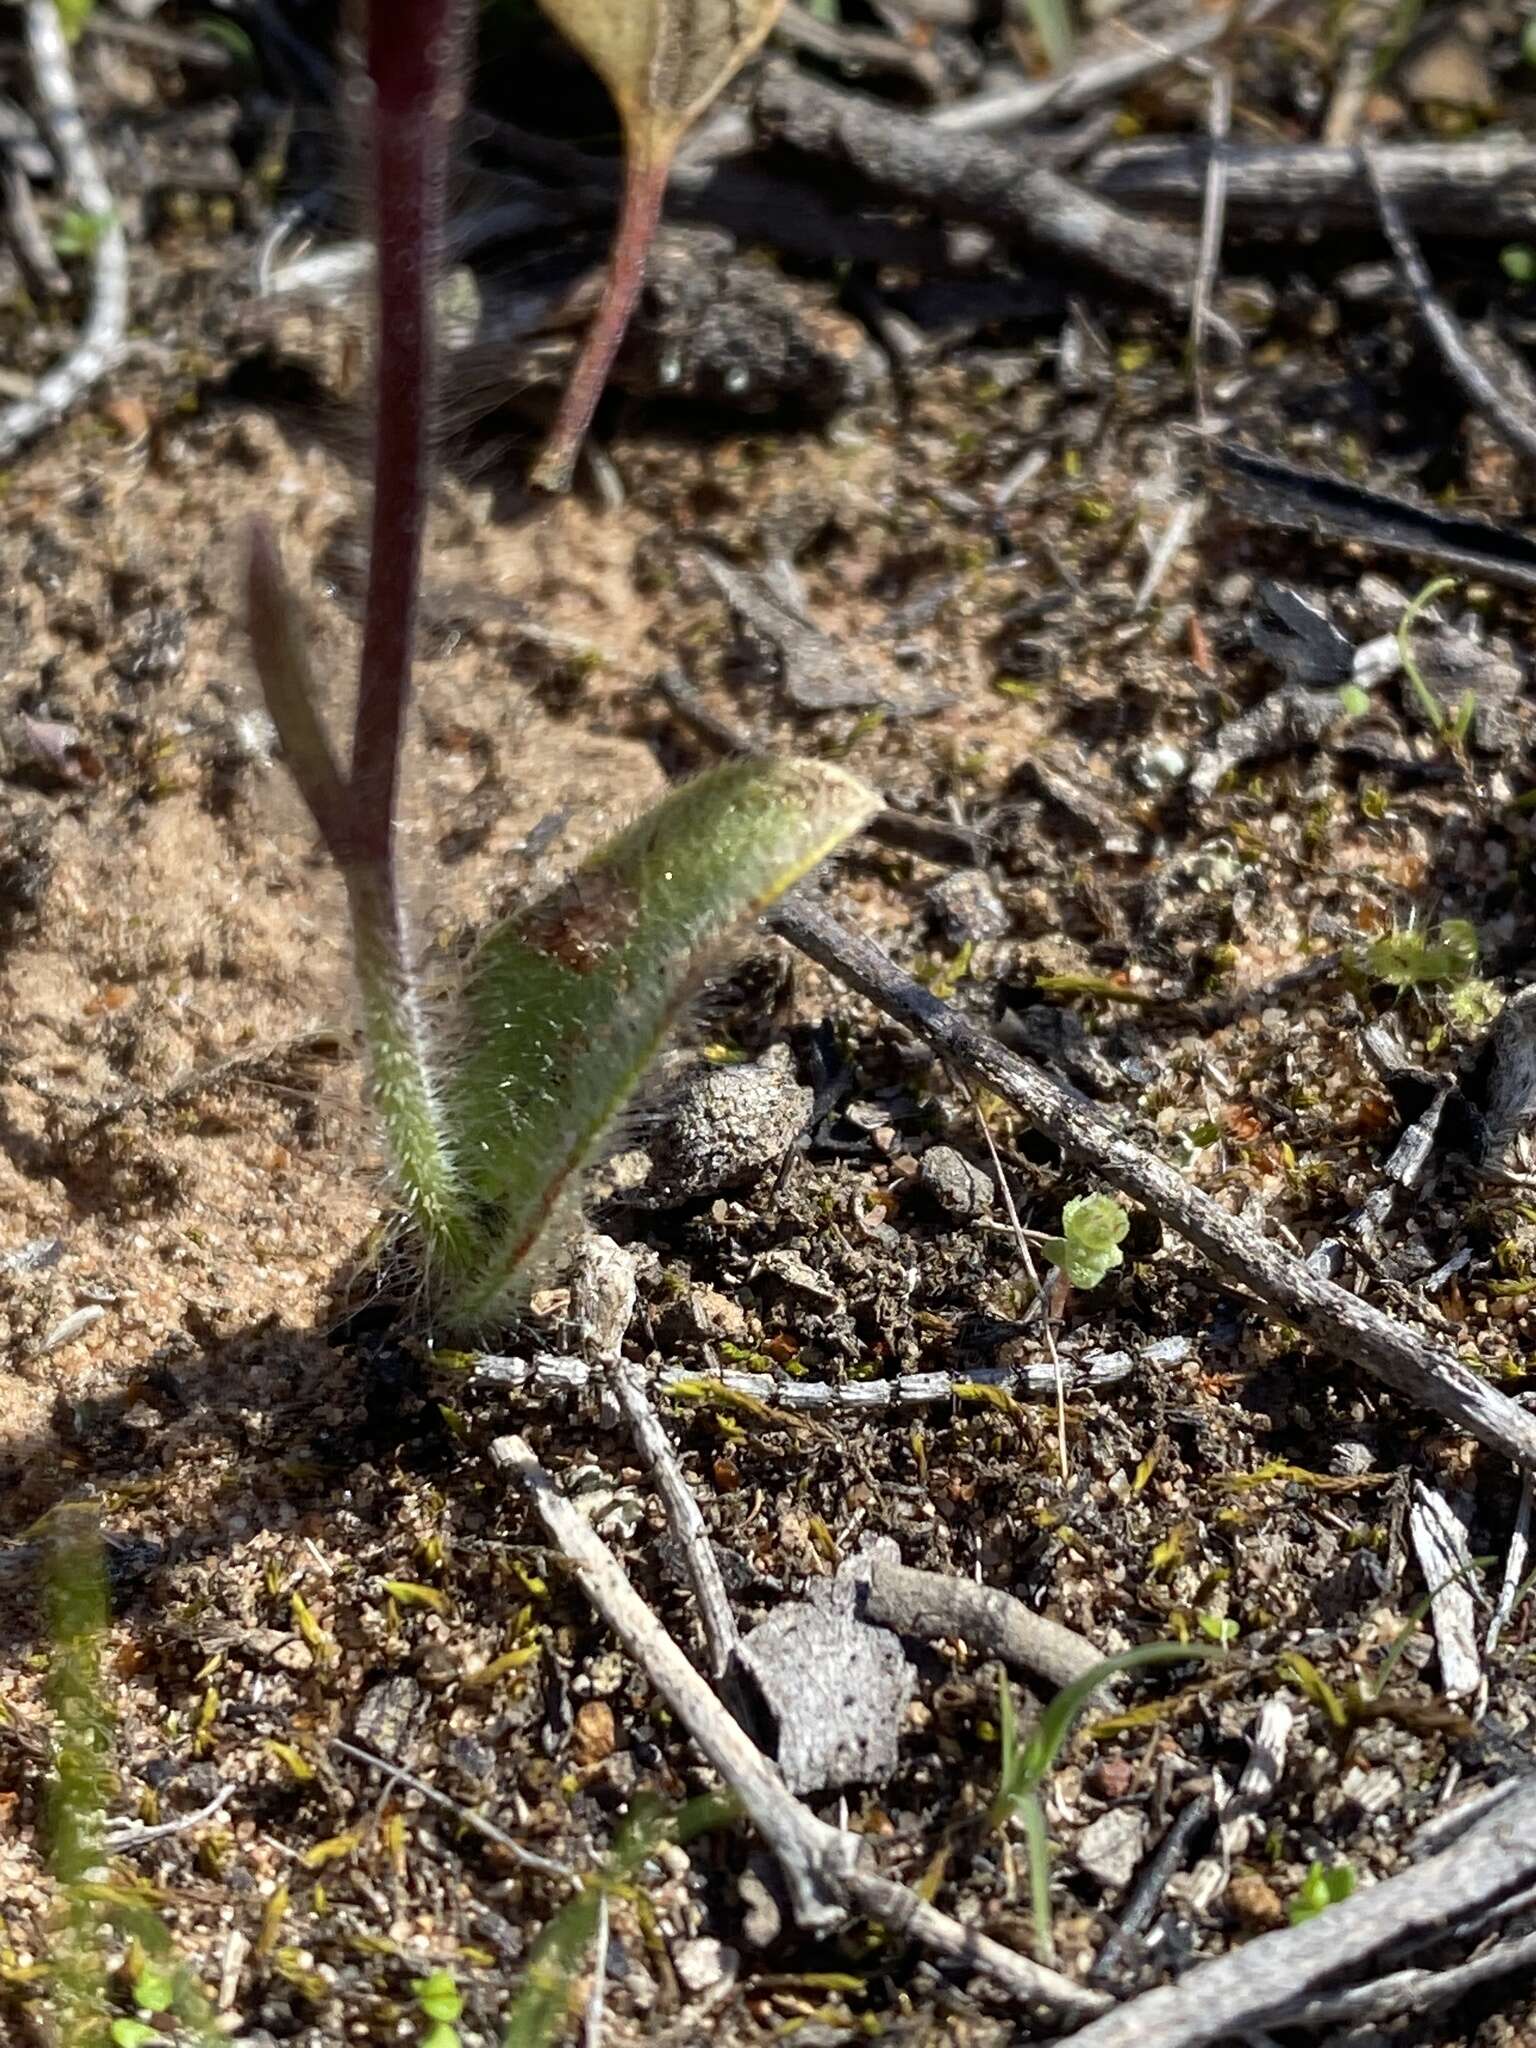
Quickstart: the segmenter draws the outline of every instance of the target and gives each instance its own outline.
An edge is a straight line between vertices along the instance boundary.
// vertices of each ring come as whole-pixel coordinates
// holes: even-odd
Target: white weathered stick
[[[584,1592],[737,1796],[781,1864],[798,1922],[809,1929],[824,1931],[842,1922],[841,1887],[857,1851],[852,1839],[816,1819],[795,1802],[775,1768],[748,1739],[637,1594],[602,1540],[560,1491],[524,1440],[512,1434],[492,1442],[491,1461],[524,1487],[558,1550],[575,1566]]]
[[[1519,1464],[1536,1467],[1536,1417],[1471,1371],[1448,1346],[1413,1330],[1328,1280],[1224,1210],[1168,1166],[1119,1133],[1097,1109],[1058,1086],[1046,1073],[985,1034],[905,974],[871,940],[847,930],[799,895],[775,911],[768,922],[789,941],[928,1043],[935,1051],[996,1091],[1065,1152],[1150,1209],[1258,1298],[1343,1359],[1359,1363],[1399,1393],[1445,1417]]]
[[[39,381],[31,395],[0,412],[0,461],[6,460],[40,433],[57,424],[118,360],[124,345],[128,305],[127,243],[110,190],[101,172],[79,106],[70,59],[55,0],[27,0],[26,37],[34,83],[42,116],[63,170],[65,186],[75,204],[96,226],[90,264],[90,297],[87,317],[74,349]]]
[[[649,1475],[661,1497],[693,1587],[708,1648],[712,1675],[717,1681],[729,1666],[740,1638],[717,1559],[701,1513],[667,1435],[650,1402],[642,1374],[620,1349],[632,1318],[636,1297],[635,1261],[630,1253],[608,1236],[588,1232],[578,1245],[571,1282],[571,1313],[586,1340],[606,1369],[608,1382],[649,1469]]]
[[[1283,2023],[1301,2001],[1384,1951],[1434,1937],[1460,1917],[1515,1893],[1536,1875],[1536,1782],[1526,1782],[1451,1848],[1405,1873],[1362,1890],[1300,1925],[1263,1936],[1189,1973],[1176,1984],[1151,1990],[1074,2036],[1074,2048],[1194,2048]]]
[[[1294,2007],[1274,2015],[1273,2025],[1286,2027],[1346,2024],[1349,2028],[1410,2013],[1420,2014],[1462,1998],[1485,1983],[1514,1975],[1527,1985],[1536,1974],[1536,1936],[1535,1932],[1503,1943],[1465,1963],[1441,1971],[1411,1968],[1392,1973],[1373,1983],[1298,2001]]]
[[[1536,1473],[1527,1470],[1524,1478],[1498,1598],[1489,1622],[1485,1644],[1485,1654],[1491,1657],[1504,1627],[1513,1613],[1517,1595],[1525,1578],[1530,1550],[1533,1505],[1536,1501]]]
[[[747,1371],[666,1369],[652,1383],[657,1394],[717,1386],[727,1393],[744,1395],[790,1414],[902,1412],[962,1400],[972,1387],[996,1388],[1022,1400],[1054,1398],[1054,1376],[1049,1363],[1003,1368],[984,1367],[961,1373],[936,1371],[880,1380],[839,1383],[785,1379]],[[472,1366],[473,1383],[508,1388],[529,1396],[575,1396],[584,1393],[602,1374],[579,1359],[541,1353],[528,1360],[495,1354],[476,1354]],[[1064,1359],[1069,1392],[1105,1387],[1130,1378],[1137,1362],[1128,1351],[1111,1351]],[[1141,1357],[1153,1367],[1179,1363],[1190,1347],[1180,1338],[1149,1345]]]
[[[822,1822],[789,1793],[775,1767],[749,1740],[642,1601],[602,1540],[559,1490],[523,1439],[508,1435],[491,1444],[491,1460],[526,1489],[553,1543],[576,1568],[586,1595],[736,1795],[781,1866],[797,1918],[804,1927],[827,1930],[853,1911],[875,1919],[945,1959],[988,1976],[1032,2010],[1072,2022],[1103,2012],[1107,1999],[955,1922],[893,1880],[858,1866],[856,1839]]]

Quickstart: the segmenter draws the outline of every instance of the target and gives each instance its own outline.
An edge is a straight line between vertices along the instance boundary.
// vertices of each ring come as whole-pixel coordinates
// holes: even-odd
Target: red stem
[[[602,298],[564,392],[554,426],[531,475],[536,486],[556,493],[568,489],[579,451],[594,414],[644,280],[646,260],[659,221],[671,160],[670,141],[660,155],[639,155],[631,148],[626,157],[624,197]]]
[[[379,871],[394,923],[398,913],[394,863],[394,823],[402,742],[411,681],[422,547],[429,499],[436,379],[433,297],[442,240],[449,141],[456,107],[469,10],[465,0],[369,0],[366,65],[372,90],[371,193],[376,242],[376,320],[370,563],[350,781],[349,838],[352,860]]]

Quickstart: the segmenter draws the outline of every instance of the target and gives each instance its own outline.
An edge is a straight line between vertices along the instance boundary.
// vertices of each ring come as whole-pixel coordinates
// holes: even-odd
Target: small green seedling
[[[451,1973],[445,1970],[437,1970],[425,1977],[412,1980],[411,1990],[425,2023],[417,2048],[461,2048],[461,2038],[456,2024],[463,2014],[463,2001]]]
[[[1371,943],[1358,958],[1371,980],[1384,983],[1403,993],[1465,983],[1475,976],[1481,952],[1476,929],[1468,920],[1451,919],[1434,926],[1419,927],[1413,924],[1394,928]]]
[[[565,2031],[575,1982],[596,1940],[603,1901],[634,1896],[644,1865],[666,1844],[685,1845],[703,1832],[731,1823],[740,1811],[732,1797],[705,1793],[670,1813],[650,1796],[636,1799],[601,1867],[588,1875],[579,1892],[549,1921],[534,1944],[520,1990],[508,2014],[501,2048],[549,2048]]]
[[[1054,1941],[1050,1903],[1050,1847],[1042,1794],[1043,1784],[1081,1714],[1105,1682],[1123,1672],[1217,1655],[1206,1645],[1163,1642],[1134,1647],[1100,1662],[1056,1693],[1026,1741],[1020,1740],[1012,1691],[1005,1672],[999,1679],[1000,1782],[989,1813],[993,1826],[1001,1828],[1016,1820],[1022,1830],[1030,1877],[1031,1909],[1040,1960],[1054,1961]]]
[[[1476,712],[1477,697],[1470,690],[1464,693],[1454,713],[1448,713],[1427,682],[1418,663],[1412,642],[1412,629],[1423,611],[1440,596],[1457,587],[1457,578],[1442,576],[1428,582],[1406,606],[1399,622],[1396,637],[1401,664],[1423,716],[1436,736],[1455,754],[1462,755]]]
[[[1356,1877],[1352,1866],[1346,1861],[1330,1865],[1314,1862],[1310,1865],[1299,1891],[1289,1908],[1289,1917],[1292,1924],[1300,1924],[1352,1895],[1356,1887]]]
[[[48,1691],[52,1720],[52,1759],[47,1794],[48,1859],[60,1894],[51,1932],[46,2005],[59,2048],[156,2048],[156,2044],[194,2041],[207,2048],[222,2041],[211,2005],[191,1974],[175,1959],[170,1932],[156,1914],[121,1887],[102,1882],[108,1857],[104,1814],[115,1775],[113,1722],[101,1681],[101,1657],[108,1610],[103,1548],[94,1509],[78,1504],[55,1508],[44,1527],[44,1591],[50,1645]],[[119,1978],[127,1997],[118,1994],[106,1964],[110,1950],[127,1948]],[[131,2003],[132,2015],[113,2009]]]
[[[369,574],[350,766],[343,771],[321,721],[304,623],[267,530],[254,529],[247,560],[247,618],[256,669],[293,778],[344,881],[372,1087],[434,1307],[445,1325],[478,1328],[516,1302],[571,1222],[579,1178],[720,944],[870,819],[879,803],[865,786],[836,765],[798,761],[730,761],[680,788],[585,863],[560,888],[485,936],[456,1000],[429,1031],[413,970],[397,875],[395,814],[428,499],[435,374],[433,323],[451,112],[461,82],[468,25],[463,0],[371,0],[365,48],[372,93],[371,180],[377,235],[373,479]]]
[[[1120,1246],[1129,1228],[1129,1217],[1121,1205],[1110,1195],[1094,1195],[1067,1201],[1063,1208],[1061,1236],[1046,1239],[1042,1248],[1049,1259],[1065,1273],[1074,1286],[1086,1290],[1097,1286],[1110,1272],[1124,1263]]]

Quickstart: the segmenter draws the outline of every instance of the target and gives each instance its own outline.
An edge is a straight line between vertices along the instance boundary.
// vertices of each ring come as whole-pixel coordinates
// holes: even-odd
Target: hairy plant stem
[[[413,977],[397,871],[395,818],[405,719],[409,703],[423,545],[430,494],[437,362],[433,297],[443,238],[448,156],[470,17],[466,0],[370,0],[366,48],[371,88],[370,183],[376,242],[372,500],[367,594],[345,827],[339,849],[354,929],[355,964],[373,1062],[373,1091],[394,1141],[409,1206],[430,1250],[452,1253],[463,1215],[440,1115]]]
[[[442,246],[447,161],[468,17],[465,0],[372,0],[368,15],[367,60],[372,89],[371,194],[376,235],[373,468],[368,587],[351,772],[351,839],[354,858],[380,869],[395,892],[394,819],[404,722],[410,689],[423,540],[429,499],[437,359],[432,295]]]
[[[583,342],[579,357],[565,388],[553,428],[530,477],[536,487],[556,493],[569,489],[575,464],[644,281],[646,261],[659,221],[672,158],[673,140],[642,150],[636,137],[627,150],[623,201],[601,301]]]

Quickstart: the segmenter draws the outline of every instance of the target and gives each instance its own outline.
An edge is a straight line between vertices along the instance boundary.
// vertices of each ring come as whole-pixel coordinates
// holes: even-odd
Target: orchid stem
[[[602,297],[565,390],[551,432],[530,479],[539,488],[556,494],[569,488],[577,459],[619,349],[644,280],[647,257],[658,226],[671,163],[670,141],[661,154],[633,149],[627,154],[623,202]]]

